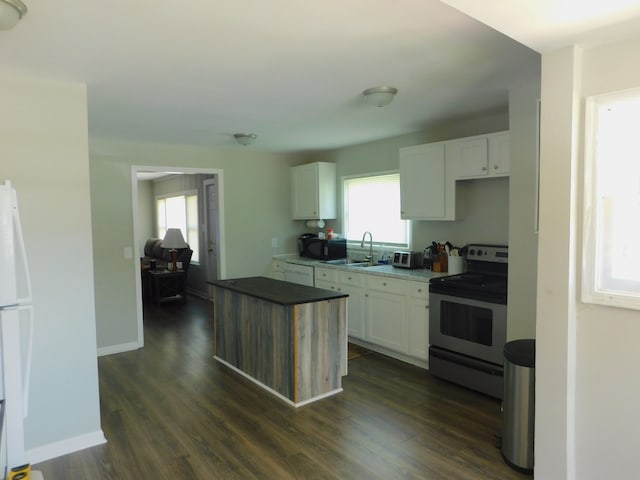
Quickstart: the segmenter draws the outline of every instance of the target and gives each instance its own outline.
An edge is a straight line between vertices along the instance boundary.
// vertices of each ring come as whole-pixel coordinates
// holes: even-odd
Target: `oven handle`
[[[431,346],[429,349],[429,354],[435,357],[478,370],[494,375],[503,376],[504,369],[503,366],[482,361],[446,350],[436,347]]]

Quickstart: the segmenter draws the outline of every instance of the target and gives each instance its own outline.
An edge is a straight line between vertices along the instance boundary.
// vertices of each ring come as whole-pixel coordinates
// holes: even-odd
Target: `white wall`
[[[84,85],[49,82],[24,77],[0,76],[0,149],[0,180],[11,179],[17,191],[33,287],[35,322],[34,349],[28,417],[25,426],[26,444],[30,461],[34,462],[104,441],[100,425],[94,305],[91,220],[90,207],[86,89]]]
[[[138,196],[137,202],[138,208],[138,228],[140,232],[140,241],[135,250],[134,257],[140,257],[144,256],[144,246],[147,239],[153,238],[157,235],[155,227],[155,200],[153,192],[153,182],[149,180],[137,182]]]
[[[637,459],[640,448],[640,411],[637,406],[640,395],[640,376],[637,371],[640,364],[640,312],[623,309],[578,304],[577,323],[576,382],[576,478],[589,480],[603,478],[629,479],[638,477]],[[582,98],[606,92],[640,86],[640,36],[632,40],[584,51],[582,82]],[[639,219],[629,219],[637,223]]]
[[[579,53],[570,48],[543,56],[542,71],[541,153],[540,224],[539,236],[536,365],[536,431],[535,468],[538,478],[550,479],[573,478],[573,438],[575,357],[574,353],[575,337],[575,228],[576,218],[573,186],[577,168],[575,154],[577,139],[573,136],[577,102],[573,95],[578,83]]]
[[[536,478],[553,480],[563,478],[586,480],[608,478],[622,480],[638,478],[637,456],[640,449],[639,435],[640,415],[637,405],[640,392],[638,369],[640,362],[640,312],[622,309],[587,305],[580,303],[576,291],[579,284],[581,205],[581,189],[584,97],[594,94],[640,86],[640,37],[585,50],[569,48],[543,55],[542,98],[543,113],[542,160],[543,165],[541,221],[539,251],[536,409]]]
[[[509,105],[511,153],[511,168],[509,198],[509,291],[507,340],[535,337],[537,262],[537,234],[535,230],[536,221],[537,157],[538,143],[537,134],[537,102],[540,97],[540,79],[539,74],[510,88]]]

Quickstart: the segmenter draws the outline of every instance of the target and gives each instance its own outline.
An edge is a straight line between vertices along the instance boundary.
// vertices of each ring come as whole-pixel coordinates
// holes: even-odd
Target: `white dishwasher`
[[[285,281],[308,286],[314,286],[314,267],[305,265],[293,264],[288,263],[285,265],[284,276]]]

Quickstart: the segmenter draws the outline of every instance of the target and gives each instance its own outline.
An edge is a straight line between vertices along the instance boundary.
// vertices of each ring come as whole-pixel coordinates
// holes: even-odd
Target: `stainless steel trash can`
[[[521,472],[532,473],[534,464],[534,422],[535,410],[534,406],[535,392],[535,340],[527,339],[507,342],[504,347],[504,392],[502,410],[502,437],[501,450],[504,460],[513,468]]]

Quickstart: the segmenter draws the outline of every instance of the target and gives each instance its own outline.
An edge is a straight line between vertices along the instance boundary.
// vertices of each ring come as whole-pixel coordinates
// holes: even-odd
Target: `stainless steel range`
[[[507,318],[507,292],[508,246],[474,244],[469,246],[467,252],[467,273],[431,279],[429,290],[429,340],[429,370],[431,374],[498,398],[503,398],[503,350],[506,340]]]

